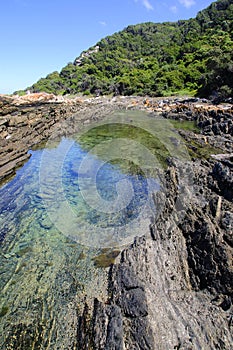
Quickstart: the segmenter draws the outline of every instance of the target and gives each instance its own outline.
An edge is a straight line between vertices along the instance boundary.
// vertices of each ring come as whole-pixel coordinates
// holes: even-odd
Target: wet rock
[[[123,350],[123,320],[120,308],[117,305],[105,306],[97,300],[95,300],[94,312],[93,317],[93,330],[92,339],[93,349],[97,349],[104,350],[106,349]]]
[[[215,163],[212,172],[213,179],[216,181],[216,189],[218,189],[221,195],[222,195],[227,199],[230,201],[233,201],[233,169],[219,162]]]
[[[194,188],[191,199],[184,195],[182,208],[176,205],[176,200],[179,189],[183,182],[183,178],[178,179],[176,173],[179,166],[176,160],[170,160],[170,168],[166,171],[167,190],[165,204],[151,227],[147,237],[137,238],[133,244],[122,252],[121,258],[111,269],[109,275],[109,300],[107,304],[95,301],[95,312],[91,317],[91,326],[87,322],[85,334],[91,334],[94,349],[117,349],[113,343],[109,342],[109,338],[119,339],[118,349],[197,349],[203,348],[231,349],[232,344],[230,315],[232,311],[233,282],[232,255],[232,246],[228,238],[231,233],[233,203],[226,198],[218,195],[214,192],[208,179],[212,166],[211,162],[197,160],[193,162]],[[179,210],[184,211],[183,217],[179,215]]]
[[[70,99],[49,94],[43,93],[36,93],[20,97],[3,95],[0,96],[0,141],[4,140],[8,143],[0,151],[1,156],[6,152],[5,147],[12,147],[26,154],[31,147],[51,137],[57,137],[71,134],[78,130],[80,123],[90,123],[94,120],[102,118],[107,114],[116,109],[129,109],[147,110],[150,112],[161,113],[166,118],[181,120],[196,120],[198,125],[202,128],[203,134],[220,136],[225,135],[233,135],[232,110],[231,105],[227,106],[215,106],[195,98],[187,99],[169,98],[165,100],[154,98],[146,99],[142,97],[120,97],[109,98],[101,97],[87,99],[81,98]],[[7,168],[0,168],[0,180],[15,173],[15,164],[10,162],[13,160],[11,152],[7,154],[8,164]],[[23,145],[20,140],[24,140]]]
[[[146,109],[155,116],[154,112],[163,113],[166,118],[196,120],[202,130],[202,136],[186,132],[182,134],[186,143],[192,145],[194,152],[190,161],[191,165],[181,164],[175,159],[168,159],[168,168],[164,174],[163,192],[154,197],[161,209],[153,219],[147,235],[136,239],[133,244],[124,249],[121,254],[108,261],[111,266],[108,277],[108,301],[95,300],[86,304],[82,313],[77,307],[77,283],[66,270],[60,272],[57,282],[64,287],[55,297],[65,307],[69,301],[69,309],[76,315],[72,324],[77,338],[68,337],[64,340],[65,348],[92,349],[165,349],[231,349],[233,324],[231,320],[233,288],[232,254],[233,200],[232,159],[227,157],[197,159],[196,155],[199,147],[216,146],[222,148],[218,154],[233,153],[232,144],[232,118],[231,107],[210,106],[206,101],[188,101],[169,99],[163,100],[128,97],[112,99],[88,99],[84,101],[62,102],[38,102],[27,101],[16,107],[9,98],[0,98],[1,114],[3,118],[0,142],[2,159],[0,176],[4,177],[12,172],[18,164],[18,160],[26,156],[30,147],[48,138],[71,134],[87,121],[98,120],[115,109]],[[13,325],[12,332],[7,336],[6,347],[14,349],[37,348],[41,347],[43,335],[56,325],[48,324],[46,329],[41,326],[39,320],[34,324],[23,324]],[[48,221],[42,219],[40,224],[49,229]],[[61,328],[69,331],[69,325],[65,324]],[[56,335],[52,345],[56,344]],[[7,122],[12,118],[11,125]],[[46,347],[50,346],[43,340]]]

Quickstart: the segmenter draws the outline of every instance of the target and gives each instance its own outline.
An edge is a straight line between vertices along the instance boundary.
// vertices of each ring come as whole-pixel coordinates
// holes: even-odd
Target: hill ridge
[[[41,79],[23,91],[56,93],[64,95],[81,93],[87,95],[91,94],[98,95],[110,94],[121,95],[139,95],[162,96],[186,93],[191,95],[227,97],[233,95],[233,0],[218,0],[197,14],[195,18],[173,22],[154,23],[149,22],[128,26],[121,31],[105,37],[88,49],[82,52],[72,63],[68,63],[60,72],[54,72]]]

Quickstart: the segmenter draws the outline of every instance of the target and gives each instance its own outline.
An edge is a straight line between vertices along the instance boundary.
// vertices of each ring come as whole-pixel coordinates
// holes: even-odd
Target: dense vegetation
[[[217,95],[223,97],[233,95],[233,0],[220,0],[213,3],[206,9],[198,13],[195,19],[183,20],[173,23],[147,23],[129,26],[120,32],[104,38],[93,47],[83,53],[72,63],[67,64],[60,73],[54,72],[41,79],[28,89],[33,92],[42,91],[63,94],[74,94],[79,93],[100,95],[110,93],[126,95],[136,94],[141,95],[161,96],[179,93],[198,94],[204,96]]]

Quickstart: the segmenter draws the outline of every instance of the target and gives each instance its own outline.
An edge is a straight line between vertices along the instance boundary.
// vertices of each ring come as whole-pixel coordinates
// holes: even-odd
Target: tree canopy
[[[177,22],[155,23],[145,23],[129,26],[120,32],[116,33],[101,40],[93,47],[82,53],[73,63],[68,63],[60,72],[54,72],[41,79],[26,90],[33,92],[43,91],[58,94],[74,94],[78,93],[100,95],[107,94],[163,96],[184,93],[205,96],[217,95],[225,97],[233,95],[233,0],[220,0],[213,3],[206,9],[198,13],[195,19],[181,20]]]

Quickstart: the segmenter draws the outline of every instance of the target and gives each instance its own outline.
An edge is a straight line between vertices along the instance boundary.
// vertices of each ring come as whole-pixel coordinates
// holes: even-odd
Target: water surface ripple
[[[77,312],[82,310],[85,300],[95,297],[106,299],[107,269],[98,268],[112,263],[110,251],[120,249],[122,245],[132,242],[133,238],[146,232],[152,216],[156,209],[153,200],[153,193],[161,189],[157,170],[163,166],[163,160],[169,153],[160,138],[150,134],[148,130],[132,125],[131,121],[142,116],[136,112],[130,112],[128,122],[123,124],[114,121],[98,125],[82,133],[50,142],[43,149],[31,150],[31,157],[25,165],[17,171],[16,176],[0,188],[1,268],[1,294],[0,317],[1,348],[12,349],[18,348],[17,342],[24,343],[25,349],[40,346],[47,349],[73,348],[77,323]],[[167,137],[179,138],[174,132],[166,130]],[[117,120],[124,116],[122,111]],[[157,133],[162,137],[160,128]]]

